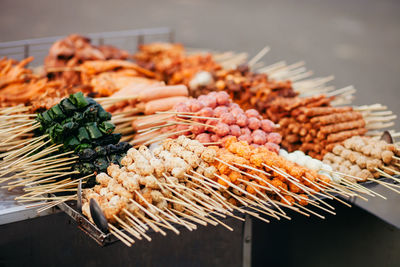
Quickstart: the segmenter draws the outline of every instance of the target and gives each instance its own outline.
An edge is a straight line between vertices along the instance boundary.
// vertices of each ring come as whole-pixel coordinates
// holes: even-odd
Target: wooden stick
[[[133,221],[130,217],[126,217],[126,220],[133,226],[135,226],[135,228],[144,238],[150,242],[152,239],[146,234],[144,229],[142,229],[142,227]]]
[[[126,240],[120,235],[115,231],[111,229],[109,229],[111,233],[126,245],[129,247],[133,246],[132,245],[131,243]]]
[[[136,242],[135,241],[127,235],[121,231],[113,225],[110,223],[108,224],[109,228],[110,228],[114,231],[118,233],[118,235],[123,237],[129,242],[132,244]]]
[[[284,207],[288,208],[305,216],[310,217],[310,214],[306,213],[302,211],[298,208],[291,206],[293,205],[288,205],[284,203],[273,200],[275,203]]]
[[[35,124],[31,127],[26,128],[25,130],[21,131],[17,134],[13,135],[2,142],[1,141],[0,146],[2,146],[8,142],[26,133],[34,130],[40,127],[41,127],[40,124],[41,123],[37,123]]]
[[[168,209],[165,209],[165,213],[166,212],[173,217],[178,221],[182,223],[180,224],[184,226],[190,231],[198,229],[196,228],[198,227],[194,224],[185,220],[184,220],[181,218],[177,216],[172,212]]]
[[[223,226],[230,231],[233,231],[233,228],[232,228],[226,224],[216,218],[210,214],[208,214],[209,217],[217,222],[221,225]]]
[[[140,240],[142,240],[142,238],[140,234],[140,233],[134,230],[133,227],[130,226],[114,214],[113,216],[116,221],[121,225],[122,225],[123,228],[133,236]]]
[[[159,232],[164,236],[166,236],[166,232],[164,231],[156,225],[153,222],[153,221],[147,218],[138,212],[134,213],[138,216],[150,226],[155,232]]]
[[[68,184],[80,182],[78,181],[83,180],[89,177],[94,175],[95,174],[91,174],[89,175],[88,175],[84,177],[77,179],[73,181],[69,182],[68,183],[59,185],[52,188],[44,191],[43,193],[48,193],[55,189],[57,189]],[[36,196],[35,194],[34,196]]]
[[[131,213],[125,208],[123,208],[123,211],[135,221],[143,230],[144,231],[148,230],[150,228],[147,225],[142,222],[135,216]]]
[[[322,219],[325,219],[325,217],[309,209],[308,209],[303,206],[302,206],[297,203],[293,203],[294,205],[305,210],[310,213]]]
[[[150,207],[154,209],[162,214],[167,217],[172,218],[173,221],[177,223],[179,222],[175,220],[175,219],[166,213],[162,211],[162,210],[148,202],[137,190],[133,191]],[[170,224],[163,218],[160,216],[159,215],[160,220],[164,222],[166,224],[171,227],[171,230],[175,232],[178,236],[180,233],[180,232]]]
[[[170,210],[176,213],[181,216],[193,221],[204,226],[207,226],[207,222],[206,222],[195,217],[184,213],[182,212],[180,212],[174,209],[172,209]]]
[[[253,57],[248,63],[249,67],[253,67],[256,63],[270,51],[270,47],[266,46]]]
[[[67,197],[63,199],[56,201],[49,205],[45,207],[43,207],[37,210],[37,213],[40,213],[48,209],[58,205],[66,201],[74,199],[77,196],[69,196],[71,197]]]
[[[388,185],[390,184],[386,183],[385,183],[381,181],[374,179],[368,178],[368,180],[373,181],[393,191],[399,194],[400,194],[400,191],[399,191],[395,189]]]
[[[130,201],[135,204],[135,205],[139,207],[139,209],[140,209],[150,217],[151,217],[157,221],[160,221],[160,218],[154,214],[149,211],[141,205],[132,199],[129,199],[129,201]]]
[[[190,200],[182,194],[173,189],[172,189],[170,185],[166,185],[170,191],[171,191],[184,200],[188,202],[185,206],[205,216],[207,214],[204,212],[204,208],[198,205]],[[188,204],[190,203],[191,205]]]

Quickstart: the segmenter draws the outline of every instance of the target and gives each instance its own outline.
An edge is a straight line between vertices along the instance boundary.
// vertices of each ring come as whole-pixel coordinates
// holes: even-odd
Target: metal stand
[[[243,234],[243,247],[242,262],[242,266],[245,267],[250,267],[251,265],[252,251],[252,218],[248,215],[246,215],[245,218]]]

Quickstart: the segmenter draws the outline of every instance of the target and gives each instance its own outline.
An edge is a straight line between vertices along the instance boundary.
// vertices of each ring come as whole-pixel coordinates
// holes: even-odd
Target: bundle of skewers
[[[305,98],[278,98],[273,101],[267,113],[272,120],[280,125],[280,132],[283,137],[282,145],[290,151],[301,150],[306,153],[315,158],[321,159],[326,153],[331,151],[336,144],[340,144],[348,138],[365,134],[370,130],[384,129],[394,125],[393,121],[397,116],[386,113],[382,115],[380,111],[375,112],[373,111],[385,109],[385,107],[378,105],[373,105],[361,108],[370,112],[366,113],[360,113],[360,108],[347,106],[341,107],[333,107],[331,104],[332,98],[321,95],[317,96]]]
[[[202,95],[195,99],[190,99],[184,102],[176,103],[172,111],[160,112],[156,112],[157,114],[134,120],[132,126],[138,133],[130,144],[138,144],[142,143],[149,144],[166,137],[178,136],[182,134],[194,136],[193,138],[205,144],[222,144],[225,140],[231,136],[236,136],[241,141],[245,141],[254,146],[265,146],[272,150],[278,151],[281,137],[278,133],[274,132],[276,125],[271,121],[267,119],[263,119],[256,109],[250,109],[245,111],[237,104],[232,102],[229,96],[226,92],[212,92],[207,95]]]
[[[346,195],[351,191],[345,191],[328,176],[323,175],[289,161],[263,147],[256,148],[231,136],[227,141],[224,148],[214,146],[206,147],[199,142],[180,135],[177,139],[168,139],[150,149],[145,146],[130,149],[122,160],[122,168],[112,164],[105,173],[98,174],[96,179],[99,184],[92,189],[85,189],[82,209],[84,214],[93,220],[91,212],[99,212],[92,208],[94,202],[99,206],[111,232],[128,245],[135,242],[133,238],[151,240],[145,231],[151,229],[165,235],[164,228],[180,233],[172,224],[182,225],[190,230],[196,229],[196,224],[221,224],[231,231],[232,229],[217,218],[229,216],[240,219],[234,212],[247,213],[269,223],[269,220],[259,215],[261,213],[275,219],[285,218],[290,219],[282,208],[289,208],[306,216],[314,215],[324,218],[321,214],[304,207],[309,204],[331,214],[335,214],[333,207],[322,200],[320,196],[346,203],[329,193],[329,191]]]
[[[127,143],[119,142],[121,134],[114,133],[115,126],[111,121],[111,114],[107,112],[97,102],[77,92],[46,111],[38,114],[6,115],[1,124],[3,138],[1,144],[3,151],[1,165],[1,183],[8,183],[4,187],[10,189],[25,186],[27,193],[17,199],[22,201],[37,200],[42,193],[52,193],[70,189],[75,185],[75,193],[77,183],[82,179],[88,186],[93,185],[93,179],[88,179],[96,172],[105,171],[110,163],[119,164],[123,156],[130,147]],[[64,200],[69,199],[74,196],[67,196]]]
[[[332,86],[325,84],[332,80],[333,76],[307,79],[312,75],[312,71],[308,71],[304,66],[304,61],[288,65],[283,61],[267,66],[262,66],[261,59],[270,51],[269,47],[265,47],[251,59],[247,61],[247,53],[236,54],[231,52],[219,53],[202,52],[192,53],[187,53],[182,45],[176,44],[164,44],[156,43],[152,44],[141,45],[134,57],[140,65],[154,72],[157,77],[169,84],[185,84],[190,90],[190,94],[196,97],[214,91],[227,91],[232,99],[246,109],[254,108],[263,114],[271,101],[280,96],[287,97],[294,97],[300,94],[304,96],[319,94],[325,94],[336,95],[335,104],[349,104],[354,97],[355,89],[350,86],[337,90]]]
[[[323,161],[333,167],[333,170],[346,174],[348,178],[358,182],[369,181],[374,181],[389,189],[398,193],[399,186],[395,184],[377,180],[380,177],[385,177],[399,183],[400,180],[392,175],[400,175],[400,169],[399,156],[400,154],[399,147],[385,141],[370,137],[355,136],[344,141],[343,145],[339,144],[333,147],[332,152],[325,154]]]
[[[179,235],[179,226],[193,231],[199,225],[221,225],[232,231],[222,220],[227,216],[243,220],[242,215],[248,214],[266,222],[272,219],[291,219],[284,210],[289,209],[304,215],[325,218],[320,211],[335,215],[334,208],[324,200],[330,198],[350,207],[342,198],[358,197],[365,200],[365,196],[383,196],[364,186],[361,182],[374,181],[399,194],[396,175],[400,174],[400,150],[396,145],[378,139],[384,129],[391,127],[396,116],[379,104],[359,107],[341,106],[350,102],[355,91],[351,86],[338,90],[326,84],[332,77],[309,78],[312,73],[304,68],[302,62],[290,65],[281,62],[265,67],[259,60],[270,50],[267,46],[248,62],[246,53],[187,52],[180,44],[158,44],[142,45],[135,56],[111,46],[93,46],[89,39],[78,35],[72,35],[55,43],[46,59],[43,72],[32,71],[26,67],[31,58],[18,62],[6,59],[0,61],[0,130],[1,143],[0,182],[6,188],[24,187],[25,194],[16,198],[22,202],[49,200],[39,212],[64,202],[80,199],[80,186],[84,187],[82,194],[82,213],[104,231],[109,231],[127,245],[132,245],[136,239],[150,240],[149,229],[164,235],[168,229]],[[391,182],[379,180],[381,176],[388,178]]]

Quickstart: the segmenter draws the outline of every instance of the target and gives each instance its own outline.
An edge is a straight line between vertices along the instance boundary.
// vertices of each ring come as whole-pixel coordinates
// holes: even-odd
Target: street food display
[[[332,153],[328,153],[323,157],[324,162],[330,165],[335,170],[354,176],[358,176],[363,181],[370,179],[378,178],[382,176],[392,175],[400,173],[398,158],[400,152],[398,147],[385,141],[368,137],[354,136],[344,141],[343,145],[339,145],[333,146]]]
[[[366,182],[375,182],[398,193],[400,168],[400,147],[389,138],[379,139],[385,129],[393,126],[396,118],[385,106],[378,104],[355,107],[346,104],[353,98],[354,88],[332,89],[325,86],[326,79],[308,79],[308,72],[296,65],[275,64],[257,69],[257,62],[267,52],[266,48],[246,63],[242,54],[202,52],[188,53],[182,44],[156,43],[141,45],[135,55],[111,46],[92,44],[89,38],[74,34],[56,42],[51,47],[41,71],[29,69],[31,57],[18,61],[6,58],[0,59],[0,184],[10,190],[21,186],[24,193],[15,200],[24,202],[45,201],[39,212],[65,202],[77,201],[80,213],[101,230],[110,232],[128,246],[143,238],[151,242],[150,230],[165,235],[168,229],[178,234],[180,226],[192,231],[199,225],[221,225],[230,230],[234,230],[222,220],[228,216],[242,221],[245,213],[263,221],[291,219],[284,210],[288,209],[306,216],[326,217],[321,212],[334,215],[335,208],[324,199],[329,199],[350,206],[343,198],[373,196],[383,196],[364,186]]]
[[[269,149],[278,152],[281,140],[281,136],[275,132],[276,125],[271,121],[263,118],[256,109],[243,110],[238,104],[232,102],[229,96],[225,91],[219,92],[212,92],[206,95],[202,95],[197,98],[193,98],[183,102],[177,102],[171,112],[157,112],[161,117],[150,116],[151,120],[147,117],[133,121],[132,126],[137,130],[142,131],[135,138],[133,143],[147,142],[146,143],[155,141],[166,136],[178,136],[182,134],[188,134],[193,136],[193,138],[205,144],[220,144],[224,143],[226,139],[232,136],[236,136],[240,141],[244,141],[254,146],[265,146]],[[144,125],[146,127],[139,127]]]

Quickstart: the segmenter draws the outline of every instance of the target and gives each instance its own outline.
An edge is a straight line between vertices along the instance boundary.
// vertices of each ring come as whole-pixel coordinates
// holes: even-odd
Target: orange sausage
[[[130,84],[130,85],[124,87],[120,90],[112,95],[112,97],[117,97],[132,96],[139,95],[142,91],[147,90],[155,86],[162,86],[162,83],[153,81],[145,78],[138,78],[138,81]]]
[[[165,98],[176,96],[188,96],[188,90],[186,86],[184,85],[174,85],[172,86],[166,86],[152,87],[142,91],[139,95],[138,98],[139,101],[148,102],[156,99]]]
[[[176,97],[171,97],[154,100],[150,101],[145,104],[144,112],[146,115],[153,114],[158,111],[167,111],[172,109],[177,103],[184,102],[188,100],[188,98],[183,96],[174,96]]]

